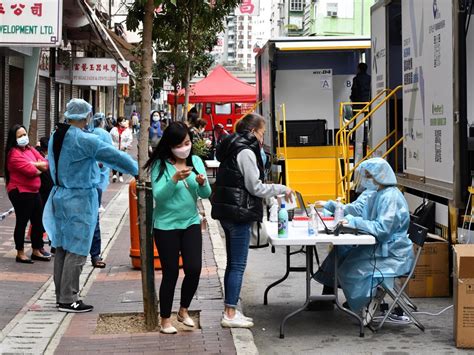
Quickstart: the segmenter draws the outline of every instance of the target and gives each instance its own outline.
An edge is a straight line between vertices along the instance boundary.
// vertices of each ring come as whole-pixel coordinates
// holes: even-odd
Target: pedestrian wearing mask
[[[117,125],[110,132],[112,139],[114,147],[124,152],[129,149],[133,141],[133,136],[132,131],[129,127],[129,121],[124,117],[119,117],[117,121]],[[116,183],[117,179],[117,172],[119,175],[119,180],[122,184],[123,180],[124,182],[122,173],[112,169],[112,175],[113,173],[112,182]]]
[[[131,115],[131,120],[134,134],[138,134],[139,133],[140,123],[139,115],[137,112],[133,111]]]
[[[265,130],[265,120],[262,116],[252,113],[245,116],[236,124],[235,133],[225,138],[217,147],[216,157],[221,163],[216,178],[215,191],[212,198],[212,218],[219,220],[224,230],[226,241],[227,263],[224,279],[225,303],[224,313],[221,323],[222,327],[233,327],[248,328],[253,326],[253,320],[245,316],[236,309],[240,294],[243,277],[247,261],[250,236],[251,222],[262,222],[263,212],[263,199],[282,194],[291,200],[291,189],[279,184],[264,184],[264,162],[262,158],[263,141]]]
[[[167,334],[177,334],[176,328],[172,326],[170,317],[171,313],[175,288],[179,273],[179,258],[181,254],[183,262],[184,278],[181,290],[180,308],[177,315],[178,321],[192,328],[194,324],[187,311],[198,287],[202,264],[202,243],[201,220],[197,207],[197,197],[208,198],[211,192],[209,184],[205,176],[206,170],[202,161],[199,157],[192,155],[192,143],[187,125],[181,122],[172,122],[165,131],[157,147],[144,167],[151,170],[151,180],[155,207],[153,213],[154,236],[161,262],[163,275],[159,293],[161,324],[161,332]]]
[[[149,139],[149,153],[151,154],[152,152],[157,146],[163,134],[162,124],[161,117],[159,111],[152,111],[150,116]]]
[[[138,175],[138,165],[130,156],[101,141],[96,135],[84,132],[85,127],[91,124],[92,112],[92,106],[82,99],[72,99],[67,105],[64,115],[68,123],[59,125],[49,141],[48,160],[54,185],[44,211],[43,218],[44,226],[56,250],[54,265],[54,280],[58,310],[64,312],[81,313],[91,311],[93,306],[84,304],[78,297],[79,293],[79,279],[91,247],[94,231],[96,226],[99,205],[97,188],[100,180],[98,161],[120,171],[134,175]]]
[[[44,250],[42,216],[43,206],[40,193],[41,181],[40,175],[48,170],[48,163],[37,150],[30,146],[26,128],[22,125],[15,125],[9,130],[5,152],[5,167],[4,165],[6,187],[9,198],[14,208],[16,217],[16,222],[14,232],[15,249],[17,249],[16,262],[33,264],[32,260],[45,261],[50,261],[52,255]],[[30,221],[32,226],[31,236],[32,252],[31,259],[26,256],[24,250],[24,242],[25,232],[28,221]]]

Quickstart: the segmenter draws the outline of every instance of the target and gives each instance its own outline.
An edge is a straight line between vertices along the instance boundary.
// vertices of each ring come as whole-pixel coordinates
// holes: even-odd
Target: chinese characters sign
[[[259,0],[241,0],[240,4],[236,9],[235,11],[236,15],[241,15],[258,16],[259,14],[259,9],[260,7]]]
[[[113,58],[75,58],[72,69],[73,85],[98,86],[115,86],[116,84],[129,84],[129,77],[128,72],[123,69]],[[121,62],[125,68],[129,68],[129,62],[125,62]]]
[[[47,47],[58,46],[61,40],[62,24],[62,1],[54,0],[0,0],[0,46],[13,46],[17,45],[24,46],[36,46]]]

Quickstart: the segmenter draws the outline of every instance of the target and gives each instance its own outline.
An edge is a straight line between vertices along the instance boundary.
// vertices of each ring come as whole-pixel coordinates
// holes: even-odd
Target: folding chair
[[[423,332],[425,328],[418,319],[414,316],[413,311],[416,311],[416,306],[411,301],[404,291],[413,275],[416,266],[422,251],[423,246],[425,242],[428,231],[428,229],[413,222],[410,222],[409,231],[409,237],[415,246],[416,252],[412,267],[408,274],[402,275],[379,274],[377,273],[373,276],[377,277],[388,278],[405,278],[404,282],[398,290],[395,286],[393,290],[385,281],[380,285],[384,290],[392,299],[393,301],[383,318],[374,330],[376,331],[380,329],[388,318],[391,313],[397,305],[404,311],[406,316],[410,318],[413,323]]]

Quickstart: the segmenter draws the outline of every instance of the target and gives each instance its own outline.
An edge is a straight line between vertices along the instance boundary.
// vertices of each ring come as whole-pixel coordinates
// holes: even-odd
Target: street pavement
[[[366,328],[365,338],[360,338],[358,327],[350,317],[338,310],[315,312],[306,311],[293,317],[286,323],[284,340],[279,338],[279,325],[284,316],[304,304],[305,296],[305,273],[292,273],[286,281],[270,290],[267,307],[263,305],[263,295],[266,287],[283,276],[285,271],[285,247],[277,247],[274,255],[269,247],[256,250],[250,250],[242,295],[243,309],[246,315],[253,317],[255,325],[252,331],[257,348],[261,354],[398,354],[474,354],[473,350],[460,350],[455,348],[453,338],[453,308],[438,316],[418,315],[420,320],[426,327],[426,331],[422,332],[413,325],[387,324],[375,334]],[[430,299],[413,299],[421,312],[436,313],[453,303],[452,298],[432,298]],[[294,266],[305,266],[305,255],[299,254],[293,257]],[[320,294],[323,288],[313,280],[313,294]],[[327,247],[318,247],[320,257],[326,255]]]

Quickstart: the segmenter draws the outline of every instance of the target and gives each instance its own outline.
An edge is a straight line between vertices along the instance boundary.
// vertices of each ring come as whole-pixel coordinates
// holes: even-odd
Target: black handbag
[[[417,224],[426,228],[427,228],[429,233],[435,233],[435,209],[436,205],[435,202],[424,199],[422,203],[415,210],[411,216],[412,221]]]

